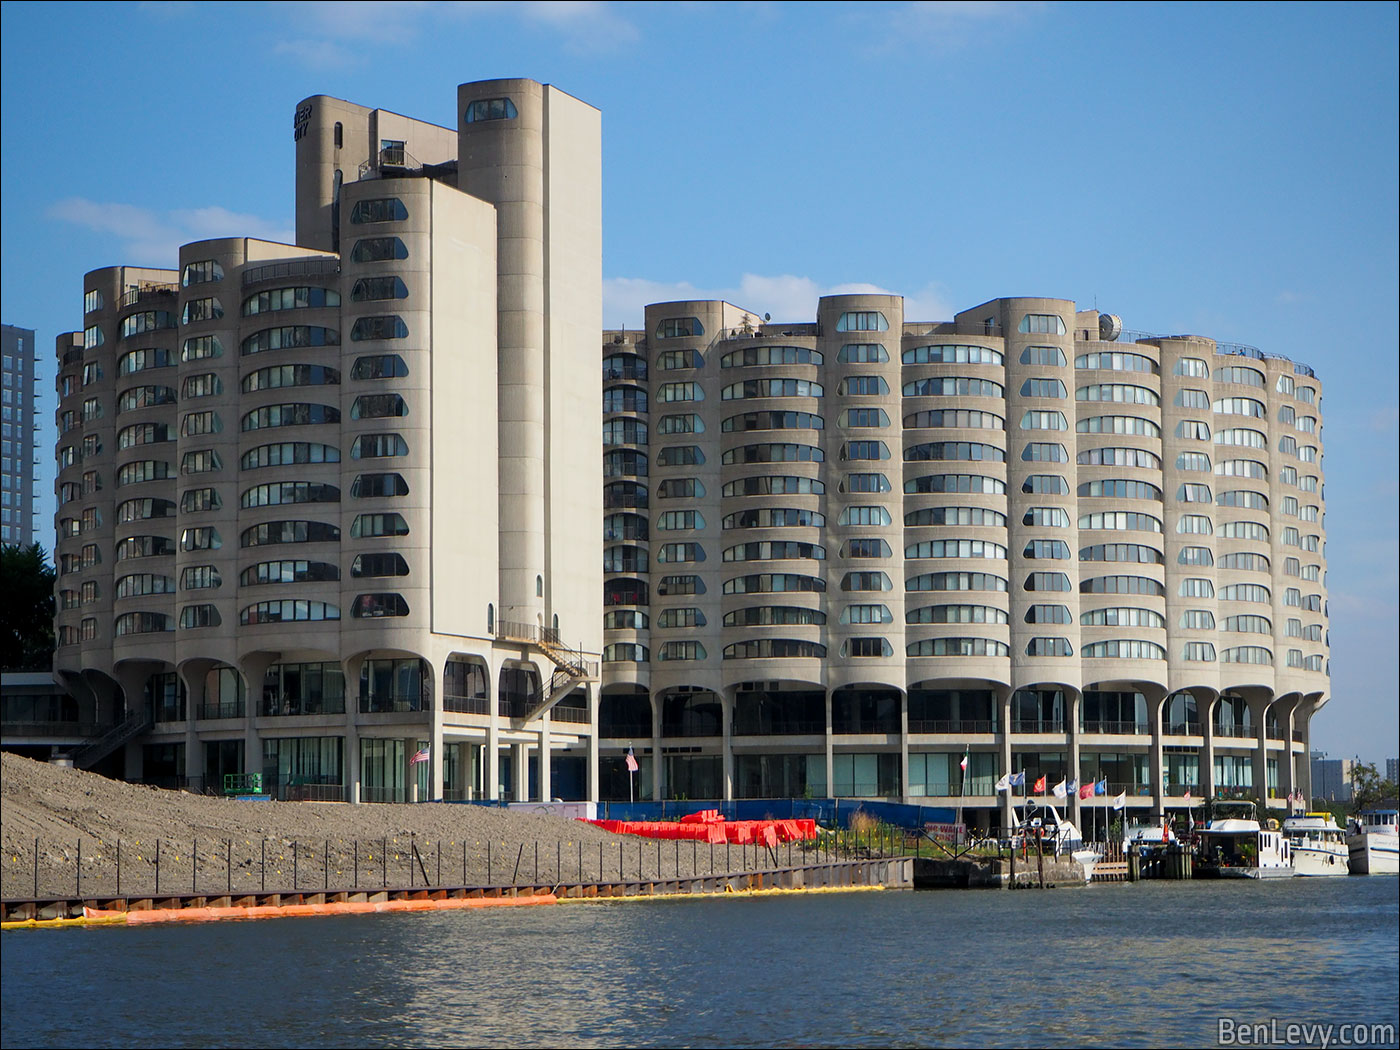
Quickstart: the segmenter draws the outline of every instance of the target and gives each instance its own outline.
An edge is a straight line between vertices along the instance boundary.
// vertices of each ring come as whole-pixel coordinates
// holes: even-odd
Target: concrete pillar
[[[599,753],[600,707],[601,702],[600,691],[594,684],[590,683],[587,688],[590,711],[591,732],[587,744],[587,800],[596,804],[600,799]]]
[[[1249,698],[1247,704],[1255,723],[1256,731],[1252,761],[1255,797],[1260,801],[1260,811],[1258,815],[1261,822],[1267,817],[1269,790],[1267,779],[1267,745],[1266,714],[1269,703],[1269,697]]]
[[[900,704],[900,770],[901,798],[906,803],[913,801],[909,789],[909,733],[908,700],[906,692],[901,691]],[[967,781],[965,776],[962,781]]]
[[[1310,808],[1314,797],[1311,779],[1311,748],[1310,725],[1312,714],[1316,708],[1314,702],[1307,701],[1298,716],[1301,720],[1299,726],[1302,737],[1302,763],[1300,773],[1301,786],[1305,797],[1305,809]]]
[[[722,796],[725,802],[734,799],[734,766],[732,730],[734,699],[731,689],[724,689],[719,695],[721,707],[722,731]]]
[[[1012,736],[1011,705],[1013,691],[1008,689],[999,697],[1001,738],[1000,743],[1001,758],[1000,765],[1003,774],[1011,774],[1018,771],[1012,769],[1012,753],[1011,740]],[[1012,807],[1013,798],[1016,793],[1014,789],[1001,793],[1000,807],[1002,829],[1010,829],[1014,818]]]
[[[1166,798],[1170,795],[1167,787],[1162,734],[1162,718],[1165,701],[1165,694],[1156,698],[1149,692],[1146,696],[1147,712],[1151,729],[1149,772],[1153,786],[1153,799],[1156,810],[1166,816]]]
[[[539,732],[539,767],[538,786],[540,802],[548,802],[552,800],[552,779],[550,767],[552,746],[550,716],[548,712],[542,716]]]
[[[1080,723],[1084,695],[1078,690],[1067,690],[1068,707],[1066,713],[1067,746],[1066,755],[1066,784],[1072,779],[1077,780],[1079,775],[1081,738]],[[1067,797],[1066,802],[1067,819],[1077,823],[1079,819],[1079,806],[1077,790],[1072,796]]]
[[[494,802],[499,801],[501,789],[499,770],[500,730],[499,698],[499,681],[500,669],[495,661],[488,661],[487,694],[488,722],[486,734],[486,741],[482,758],[484,766],[484,785],[485,797]]]
[[[668,786],[662,756],[663,727],[662,714],[663,703],[652,693],[650,699],[652,714],[652,737],[650,747],[652,758],[652,800],[657,801],[666,799]],[[640,798],[640,789],[637,794]]]
[[[346,785],[346,798],[353,803],[360,803],[362,799],[362,783],[360,753],[360,739],[357,725],[351,719],[347,725],[342,745],[343,749],[342,758],[343,778]]]
[[[831,690],[826,690],[824,702],[825,718],[825,761],[828,796],[834,797],[836,786],[834,782],[834,727],[832,694]]]
[[[444,716],[442,696],[445,664],[442,669],[433,668],[435,680],[432,684],[432,694],[429,718],[430,773],[428,789],[430,800],[442,800],[445,793],[446,744],[444,734]]]
[[[415,803],[421,801],[418,783],[418,764],[413,762],[412,758],[418,749],[418,737],[416,733],[414,736],[404,738],[404,760],[406,768],[406,788],[405,797],[407,801]],[[430,762],[433,760],[430,752]]]
[[[528,747],[521,743],[511,743],[510,748],[512,767],[512,801],[529,801],[528,766]]]
[[[1292,747],[1292,736],[1295,714],[1301,699],[1295,697],[1285,701],[1276,702],[1277,715],[1284,740],[1284,748],[1278,755],[1280,781],[1278,791],[1287,801],[1286,812],[1292,814],[1295,808],[1295,804],[1292,799],[1296,788]]]
[[[1201,751],[1200,781],[1204,798],[1209,801],[1215,797],[1216,788],[1213,758],[1214,738],[1214,710],[1220,699],[1217,695],[1203,702],[1198,698],[1198,710],[1201,720],[1203,743]]]

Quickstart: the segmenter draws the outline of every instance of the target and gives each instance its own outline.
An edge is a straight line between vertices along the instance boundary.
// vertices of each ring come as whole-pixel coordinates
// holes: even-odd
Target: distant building
[[[36,425],[34,389],[35,351],[35,331],[3,324],[3,376],[0,394],[3,405],[3,454],[0,458],[0,543],[28,546],[35,541],[33,521],[35,463],[35,429]]]
[[[1386,760],[1386,771],[1385,779],[1392,784],[1397,783],[1397,778],[1400,777],[1400,758],[1390,758]]]
[[[1328,759],[1325,752],[1313,751],[1311,757],[1312,797],[1335,801],[1351,801],[1354,759]]]

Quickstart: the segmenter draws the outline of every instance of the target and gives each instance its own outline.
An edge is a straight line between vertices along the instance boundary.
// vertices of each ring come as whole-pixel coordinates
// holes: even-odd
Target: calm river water
[[[992,891],[875,892],[591,904],[475,912],[277,920],[164,927],[12,931],[0,938],[3,997],[0,1038],[5,1047],[142,1046],[910,1046],[1215,1045],[1220,1016],[1242,1023],[1400,1024],[1400,909],[1394,877],[1224,883],[1147,883],[1011,893]]]

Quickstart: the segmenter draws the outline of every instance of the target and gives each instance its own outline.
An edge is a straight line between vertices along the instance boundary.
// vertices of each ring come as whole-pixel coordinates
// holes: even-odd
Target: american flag
[[[626,767],[630,774],[639,771],[639,765],[635,757],[633,749],[629,747],[626,757]]]
[[[430,760],[430,745],[426,745],[414,753],[410,760],[410,765],[416,764],[422,762],[426,762]]]

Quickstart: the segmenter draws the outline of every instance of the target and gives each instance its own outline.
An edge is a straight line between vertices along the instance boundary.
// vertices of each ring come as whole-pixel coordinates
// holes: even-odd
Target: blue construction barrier
[[[827,828],[846,827],[855,813],[862,812],[892,826],[917,830],[929,824],[953,824],[957,812],[952,808],[841,798],[817,799],[771,799],[602,802],[597,805],[598,819],[641,821],[673,821],[689,814],[705,810],[717,810],[726,820],[748,820],[810,818]],[[484,799],[458,800],[462,804],[499,808],[507,807],[509,802]]]

